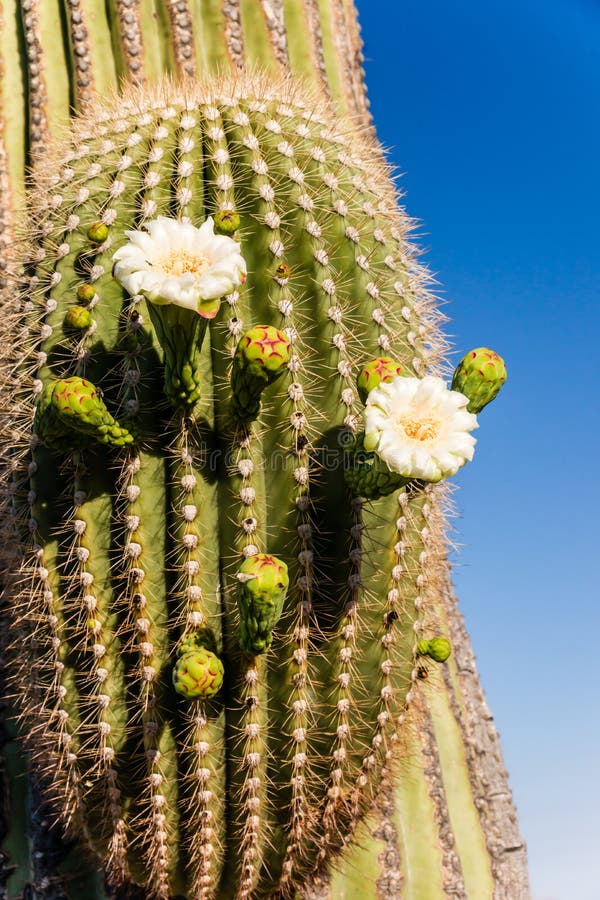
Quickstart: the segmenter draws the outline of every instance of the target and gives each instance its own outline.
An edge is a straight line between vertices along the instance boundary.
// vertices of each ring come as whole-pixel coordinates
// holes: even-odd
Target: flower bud
[[[64,325],[65,329],[70,330],[81,331],[89,329],[93,323],[93,318],[89,310],[82,306],[77,305],[68,309],[64,319]]]
[[[214,229],[217,234],[231,236],[240,228],[240,218],[234,209],[227,209],[217,212],[214,216]]]
[[[436,637],[430,640],[422,640],[417,643],[417,653],[420,655],[428,656],[433,660],[440,663],[445,662],[451,654],[451,645],[449,640],[444,637]]]
[[[37,404],[35,419],[35,430],[42,444],[51,448],[57,448],[69,443],[77,445],[84,443],[86,438],[117,448],[133,445],[133,435],[113,418],[102,399],[101,394],[94,384],[78,376],[72,376],[68,378],[55,380],[47,384]]]
[[[272,326],[266,325],[257,325],[249,331],[241,338],[236,355],[244,370],[251,375],[258,377],[269,383],[282,374],[291,357],[291,345],[285,334]]]
[[[505,363],[499,355],[490,349],[482,347],[474,349],[465,355],[458,365],[453,375],[452,390],[459,391],[469,399],[468,411],[477,414],[496,397],[507,378]]]
[[[360,397],[363,403],[366,403],[367,395],[382,382],[387,383],[397,376],[406,374],[403,366],[398,362],[389,357],[378,357],[367,363],[362,369],[357,379],[357,386]]]
[[[210,698],[216,695],[223,684],[224,670],[222,662],[215,654],[203,647],[199,647],[194,650],[188,651],[178,658],[173,669],[173,684],[176,691],[188,699],[199,698]]]
[[[257,325],[245,334],[240,340],[234,359],[231,378],[232,396],[232,408],[235,418],[244,421],[252,421],[258,416],[261,396],[264,389],[275,381],[284,373],[291,358],[292,349],[290,342],[284,333],[270,325]]]
[[[77,293],[77,297],[78,301],[82,304],[89,304],[93,300],[96,295],[96,291],[93,285],[88,283],[83,283],[78,286]]]
[[[240,645],[245,652],[252,654],[261,654],[267,650],[272,640],[272,632],[281,616],[289,584],[287,564],[275,557],[267,554],[257,554],[246,559],[238,571],[238,605],[240,613]]]
[[[90,241],[95,244],[102,244],[107,240],[109,233],[108,227],[103,221],[98,221],[89,226],[87,232],[87,236]]]

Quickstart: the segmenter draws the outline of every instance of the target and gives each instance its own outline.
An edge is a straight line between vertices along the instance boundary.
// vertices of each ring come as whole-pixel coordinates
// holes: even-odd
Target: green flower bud
[[[422,640],[417,643],[417,653],[420,655],[428,656],[435,661],[441,663],[445,662],[451,654],[451,645],[449,640],[444,637],[436,637],[430,640]]]
[[[258,415],[262,391],[284,373],[291,358],[291,345],[284,333],[270,325],[257,325],[245,334],[240,340],[234,359],[232,371],[232,408],[236,418],[251,421]]]
[[[96,291],[93,285],[88,283],[83,283],[78,286],[77,293],[77,298],[80,303],[87,305],[93,300],[96,295]]]
[[[238,575],[238,604],[240,615],[240,627],[239,644],[245,652],[255,655],[264,653],[272,643],[272,632],[281,616],[289,584],[287,564],[275,557],[265,553],[247,558],[240,568]]]
[[[390,381],[397,376],[406,374],[403,366],[397,361],[388,357],[379,357],[372,360],[363,367],[357,378],[357,386],[360,397],[364,404],[369,393],[381,383]]]
[[[291,345],[285,334],[272,326],[264,325],[258,325],[253,328],[242,337],[237,349],[236,355],[242,364],[245,371],[253,376],[261,378],[270,383],[282,374],[291,357]]]
[[[119,424],[111,415],[94,385],[90,382],[77,376],[59,379],[49,383],[44,390],[36,408],[35,429],[42,444],[52,448],[60,449],[66,443],[81,445],[84,438],[90,438],[104,444],[119,448],[132,445],[134,441],[133,435]]]
[[[215,696],[222,687],[224,675],[224,668],[220,659],[212,652],[204,648],[200,647],[183,654],[178,658],[174,666],[172,677],[175,690],[187,699],[202,698],[206,699]]]
[[[82,331],[91,327],[93,323],[93,318],[89,310],[82,306],[73,306],[67,310],[64,319],[64,327],[68,330],[73,330]]]
[[[468,412],[477,414],[496,397],[507,378],[505,363],[499,355],[490,349],[482,347],[474,349],[465,355],[458,365],[454,373],[452,383],[452,390],[459,391],[469,398]]]
[[[87,232],[87,236],[90,241],[95,244],[102,244],[107,240],[109,233],[108,227],[103,221],[98,221],[89,226]]]
[[[214,216],[214,229],[216,233],[230,236],[236,232],[240,226],[240,218],[234,209],[227,209],[217,212]]]

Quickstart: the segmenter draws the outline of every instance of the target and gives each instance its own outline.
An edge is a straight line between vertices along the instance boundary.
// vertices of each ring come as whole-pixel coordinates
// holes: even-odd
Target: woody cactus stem
[[[0,880],[9,897],[108,897],[80,843],[101,853],[113,883],[148,882],[148,896],[183,890],[192,897],[260,895],[278,882],[287,893],[299,876],[310,897],[528,897],[525,857],[495,732],[478,684],[472,652],[449,588],[438,493],[350,502],[343,481],[321,464],[345,444],[355,415],[354,376],[369,359],[390,353],[413,376],[432,338],[431,367],[442,347],[421,274],[405,252],[403,215],[395,235],[372,182],[376,143],[356,171],[355,149],[321,141],[319,119],[349,114],[370,133],[357,23],[351,0],[179,0],[160,3],[84,0],[3,0],[0,9],[0,259],[3,378],[7,472],[3,505],[5,569],[19,567],[20,542],[27,536],[23,579],[3,592],[11,625],[1,631],[32,656],[16,687],[32,713],[28,791],[12,722],[3,734],[5,806]],[[210,325],[193,369],[199,394],[183,405],[165,397],[161,346],[147,301],[125,295],[108,273],[125,227],[137,227],[159,212],[200,223],[211,212],[220,234],[239,233],[253,279]],[[260,106],[247,110],[248,122],[230,123],[228,106],[217,114],[189,88],[173,99],[151,90],[162,76],[242,72],[228,93],[236,99],[253,63],[275,80],[286,69],[309,80],[321,96],[316,120],[303,109],[272,116],[283,132],[270,131]],[[108,413],[136,442],[110,448],[89,436],[48,447],[28,437],[34,405],[55,380],[79,378],[102,390]],[[269,649],[254,658],[239,647],[237,577],[244,559],[270,551],[290,563],[291,587]],[[240,336],[255,323],[288,330],[294,351],[281,379],[261,392],[258,422],[231,420],[231,368]],[[23,311],[16,309],[15,279],[23,252],[13,239],[41,203],[35,188],[25,212],[25,166],[39,163],[49,208],[40,215],[48,233],[36,240]],[[72,111],[91,106],[93,113],[72,164],[41,163]],[[197,652],[224,662],[224,688],[211,697],[220,669],[210,665],[187,698],[172,681],[178,662]],[[121,79],[150,89],[114,119],[115,136],[93,101],[117,88]],[[332,882],[329,858],[373,796],[381,774],[375,816],[361,825],[356,848],[337,859]],[[442,666],[414,654],[417,640],[448,635],[453,653]],[[400,766],[389,758],[392,706],[406,701],[409,711],[400,713]],[[264,79],[253,101],[274,101]],[[76,842],[62,839],[56,809]],[[296,163],[308,187],[291,177]],[[418,618],[424,631],[410,637]]]

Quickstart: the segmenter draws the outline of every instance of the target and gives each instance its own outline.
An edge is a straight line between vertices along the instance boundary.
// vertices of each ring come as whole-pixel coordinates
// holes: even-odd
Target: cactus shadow
[[[321,573],[315,587],[314,609],[325,640],[343,612],[348,593],[350,530],[353,524],[352,499],[344,477],[346,451],[345,444],[346,429],[342,426],[336,426],[325,432],[311,458],[311,497],[315,511],[315,554],[319,560]]]

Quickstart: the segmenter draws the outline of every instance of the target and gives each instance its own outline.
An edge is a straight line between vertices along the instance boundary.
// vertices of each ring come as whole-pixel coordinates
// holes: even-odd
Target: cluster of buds
[[[428,375],[422,378],[409,377],[398,362],[388,357],[378,357],[364,365],[357,379],[358,391],[365,405],[365,432],[357,437],[355,447],[347,454],[346,479],[353,493],[372,499],[394,492],[410,481],[434,483],[454,475],[466,462],[472,459],[476,442],[471,432],[479,426],[475,415],[496,397],[506,379],[506,367],[498,354],[486,348],[479,348],[468,353],[461,361],[455,371],[450,390],[441,378]]]
[[[436,662],[441,663],[446,662],[451,654],[451,645],[449,639],[440,636],[427,640],[422,640],[417,643],[417,653],[422,656],[427,656]]]

